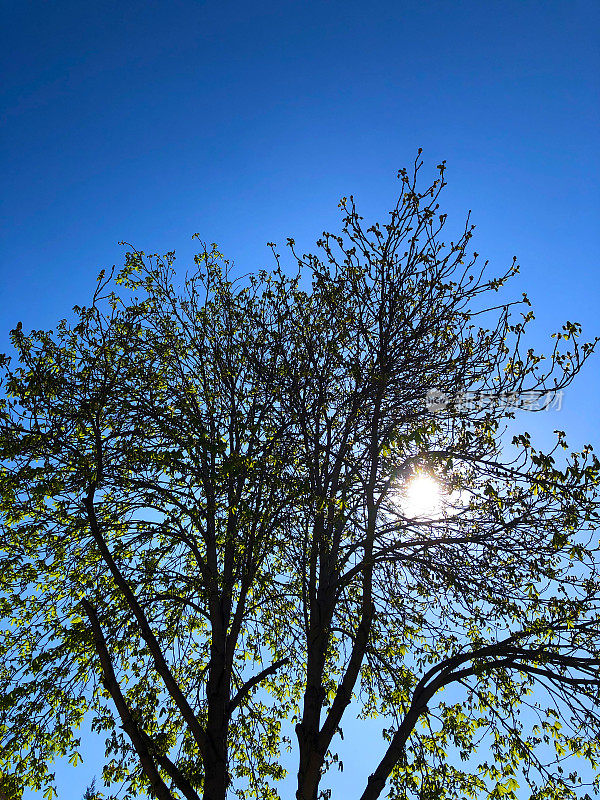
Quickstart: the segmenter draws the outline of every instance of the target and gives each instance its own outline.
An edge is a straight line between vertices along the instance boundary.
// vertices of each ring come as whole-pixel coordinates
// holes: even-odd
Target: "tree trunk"
[[[203,800],[225,800],[229,782],[228,759],[228,746],[229,708],[231,682],[227,659],[227,622],[228,610],[224,613],[221,601],[213,606],[212,623],[212,637],[207,695],[206,751],[204,755],[204,779]]]
[[[323,700],[322,691],[314,685],[305,692],[304,699],[304,710],[303,721],[296,726],[296,730],[299,746],[298,788],[296,794],[297,800],[317,800],[317,793],[319,784],[321,763],[322,759],[317,751],[317,744],[319,729],[320,714]]]
[[[312,623],[308,638],[309,643],[308,652],[306,689],[304,694],[303,715],[302,720],[296,727],[299,750],[298,786],[296,794],[297,800],[317,800],[317,795],[323,756],[318,751],[318,742],[322,709],[324,700],[324,690],[322,684],[326,654],[330,621],[329,603],[320,596],[316,605],[315,619]]]
[[[211,738],[209,749],[205,763],[205,771],[203,795],[203,800],[225,800],[229,781],[229,777],[227,765],[227,745],[224,736],[220,736],[216,742]]]

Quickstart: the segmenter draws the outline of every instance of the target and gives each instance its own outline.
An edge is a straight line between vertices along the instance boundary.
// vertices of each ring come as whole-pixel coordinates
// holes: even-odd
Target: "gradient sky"
[[[325,228],[336,228],[338,197],[353,193],[366,215],[381,219],[394,200],[397,169],[411,165],[418,147],[424,148],[425,172],[446,158],[448,184],[441,208],[459,225],[470,208],[477,227],[474,247],[500,272],[516,254],[523,269],[514,292],[528,291],[538,318],[532,335],[537,345],[566,319],[581,321],[588,336],[598,335],[599,146],[600,4],[590,1],[346,2],[129,2],[94,2],[2,0],[2,216],[4,223],[0,264],[0,351],[8,348],[8,330],[21,320],[25,328],[50,327],[76,303],[87,303],[99,269],[122,261],[122,238],[148,252],[176,249],[183,268],[193,254],[192,232],[214,242],[245,272],[272,264],[265,242],[293,236],[305,251]],[[523,422],[543,438],[556,426],[571,432],[574,446],[595,438],[599,385],[597,361],[565,396],[564,410]],[[373,768],[382,746],[360,725],[347,755],[345,773],[334,784],[342,796]],[[58,769],[61,798],[78,798],[92,775],[99,773],[98,744],[87,736],[84,767]]]

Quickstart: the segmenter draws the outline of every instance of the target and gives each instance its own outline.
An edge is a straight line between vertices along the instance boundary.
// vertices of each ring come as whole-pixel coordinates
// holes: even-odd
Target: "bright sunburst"
[[[439,515],[442,505],[442,496],[440,484],[434,477],[426,473],[422,472],[415,475],[409,480],[405,488],[402,504],[404,511],[406,515],[413,518],[420,517],[434,517]]]

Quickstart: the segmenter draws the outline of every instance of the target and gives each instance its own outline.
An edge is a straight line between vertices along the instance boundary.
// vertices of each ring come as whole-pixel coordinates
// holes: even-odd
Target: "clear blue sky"
[[[183,267],[193,251],[192,232],[218,244],[243,272],[271,264],[265,242],[294,236],[305,250],[324,228],[336,227],[338,197],[354,192],[366,213],[382,216],[394,198],[397,168],[410,164],[419,145],[429,167],[446,158],[449,184],[443,206],[458,225],[470,207],[477,225],[476,248],[500,270],[517,254],[523,270],[517,290],[530,293],[538,316],[537,339],[566,319],[581,321],[589,335],[598,334],[599,146],[600,4],[589,1],[351,2],[194,2],[190,0],[95,2],[4,0],[2,58],[2,215],[4,223],[0,265],[0,350],[7,348],[7,330],[21,319],[25,328],[50,326],[76,303],[86,303],[98,269],[122,260],[121,238],[146,251],[177,250]],[[598,410],[598,367],[592,364],[568,395],[560,418],[549,415],[528,427],[572,429],[574,445],[592,438]],[[379,748],[377,740],[363,734],[353,762],[346,761],[346,787],[367,771]],[[61,773],[61,798],[75,798],[96,769],[91,741],[84,769]]]

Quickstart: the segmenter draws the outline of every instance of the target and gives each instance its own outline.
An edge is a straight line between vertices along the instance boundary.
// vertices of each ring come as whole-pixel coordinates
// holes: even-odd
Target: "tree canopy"
[[[438,209],[445,171],[421,190],[418,159],[412,172],[401,170],[399,200],[384,224],[365,225],[352,198],[343,198],[340,234],[323,233],[315,254],[300,254],[291,238],[287,263],[273,247],[274,269],[240,277],[215,246],[202,245],[192,271],[179,282],[172,254],[151,257],[130,247],[123,269],[101,274],[91,302],[49,331],[11,332],[15,355],[4,357],[0,419],[0,610],[0,792],[11,800],[32,786],[53,797],[52,762],[58,755],[81,761],[80,726],[85,717],[107,739],[103,778],[110,796],[198,800],[278,796],[282,749],[292,745],[297,758],[297,800],[328,798],[327,770],[336,763],[345,714],[384,718],[380,757],[355,798],[566,798],[583,796],[580,764],[596,768],[599,748],[600,594],[597,526],[600,465],[590,445],[571,453],[562,430],[550,452],[541,451],[525,431],[506,437],[518,403],[526,396],[548,401],[571,384],[596,344],[580,342],[580,325],[566,322],[545,358],[526,346],[527,325],[533,317],[528,298],[505,300],[517,263],[495,278],[472,250],[470,220],[453,241],[444,242],[446,215]],[[421,478],[440,488],[439,504],[416,511],[407,500],[413,482]]]

